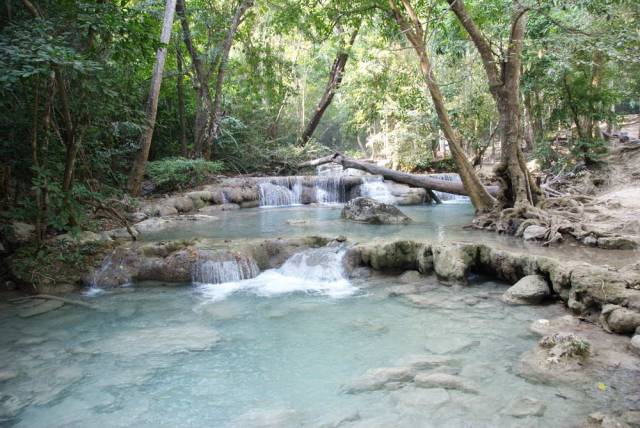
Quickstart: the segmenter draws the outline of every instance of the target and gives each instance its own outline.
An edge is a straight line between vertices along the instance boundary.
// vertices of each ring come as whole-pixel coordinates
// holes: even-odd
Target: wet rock
[[[432,248],[435,272],[438,277],[444,280],[459,282],[465,282],[469,271],[474,264],[477,256],[477,248],[470,246],[451,244],[446,244],[442,245],[434,245]]]
[[[477,394],[479,391],[478,387],[472,382],[459,376],[443,373],[422,374],[422,373],[415,376],[414,383],[417,387],[426,388],[441,388],[451,390],[456,390],[469,393]]]
[[[387,384],[402,383],[410,381],[413,377],[412,370],[408,367],[389,367],[385,368],[370,369],[362,376],[356,379],[348,385],[344,387],[345,392],[351,394],[378,390],[384,388]]]
[[[359,247],[362,263],[371,267],[376,270],[390,272],[412,270],[416,270],[416,257],[420,244],[413,241],[406,240],[402,240],[383,245],[367,246]]]
[[[381,203],[369,198],[359,197],[348,202],[344,207],[341,214],[342,218],[353,221],[374,224],[407,224],[413,221],[396,207],[392,205]]]
[[[386,288],[386,292],[388,297],[396,297],[409,295],[413,294],[417,294],[419,291],[419,286],[415,284],[407,284],[403,285],[393,286]]]
[[[81,245],[94,242],[100,242],[111,239],[107,234],[99,234],[94,232],[88,231],[82,231],[75,235],[70,233],[58,235],[55,239],[55,241],[60,243],[65,242],[77,244]]]
[[[0,371],[0,383],[14,378],[18,375],[16,371],[8,369],[3,369],[1,370]]]
[[[406,271],[401,275],[400,275],[398,279],[400,283],[406,284],[410,284],[415,283],[422,282],[424,279],[420,273],[420,272],[413,270],[411,271]]]
[[[428,274],[433,272],[434,266],[434,259],[432,250],[431,245],[426,244],[419,247],[416,252],[416,262],[418,271],[422,274]]]
[[[635,332],[636,328],[640,327],[640,313],[617,305],[606,305],[602,310],[602,319],[604,323],[611,331],[622,334],[630,334]]]
[[[164,230],[173,228],[181,224],[200,221],[213,221],[218,220],[218,217],[200,214],[194,214],[192,215],[175,216],[165,217],[150,218],[135,225],[135,229],[142,234],[149,233],[158,233]]]
[[[129,358],[142,356],[148,354],[169,354],[208,350],[214,347],[219,341],[220,337],[217,331],[209,328],[193,326],[178,327],[155,327],[122,331],[116,333],[112,336],[90,346],[83,350],[92,353],[106,353]]]
[[[391,399],[395,402],[398,407],[407,408],[414,410],[418,410],[422,412],[428,412],[436,409],[449,401],[450,397],[446,389],[442,388],[432,388],[428,389],[412,387],[406,387],[391,394]]]
[[[454,364],[458,363],[454,358],[444,355],[420,354],[414,354],[403,358],[398,361],[398,366],[409,367],[413,370],[417,371],[433,369],[442,366]]]
[[[550,295],[550,289],[545,279],[538,275],[529,275],[524,277],[511,287],[503,294],[502,299],[505,303],[516,305],[537,304],[541,302]]]
[[[640,335],[636,333],[632,338],[629,346],[630,350],[640,356]]]
[[[221,211],[230,211],[240,209],[240,205],[231,203],[224,203],[226,204],[214,205],[206,206],[198,210],[199,213],[206,214],[213,214],[217,213]]]
[[[232,424],[231,427],[244,428],[291,428],[301,426],[302,422],[301,415],[296,411],[292,409],[286,409],[253,409],[237,418]]]
[[[253,200],[251,201],[244,201],[240,203],[240,207],[243,208],[255,208],[260,206],[260,202],[257,200]]]
[[[503,414],[519,418],[531,416],[543,416],[547,406],[540,400],[528,397],[520,398],[513,401],[502,411]]]
[[[616,416],[599,412],[596,412],[589,415],[587,419],[588,427],[615,428],[630,428],[630,425],[625,422],[620,418]]]
[[[18,314],[19,317],[24,318],[28,318],[40,315],[49,312],[56,310],[64,306],[64,302],[56,300],[47,300],[43,301],[20,311]]]
[[[598,238],[597,242],[597,246],[604,249],[615,249],[626,250],[638,248],[638,241],[631,237],[617,236],[615,237],[602,237]]]
[[[178,214],[178,210],[172,205],[159,205],[157,209],[158,215],[162,217],[167,216],[174,215]]]
[[[523,240],[540,240],[545,239],[548,229],[544,227],[536,225],[531,225],[526,228],[523,233]]]

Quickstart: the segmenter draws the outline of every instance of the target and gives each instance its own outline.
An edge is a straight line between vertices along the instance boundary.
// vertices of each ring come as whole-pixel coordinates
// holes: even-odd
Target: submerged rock
[[[426,388],[439,388],[455,390],[476,394],[479,392],[479,387],[472,382],[459,376],[443,373],[420,373],[414,379],[414,384],[419,387]]]
[[[23,310],[18,313],[19,317],[24,318],[28,318],[32,317],[56,310],[64,306],[64,302],[56,300],[47,300],[43,301],[39,299],[36,303]]]
[[[406,271],[401,275],[398,278],[399,282],[403,284],[410,284],[422,282],[424,278],[422,276],[419,271],[411,270],[410,271]]]
[[[411,381],[413,377],[412,370],[408,367],[387,367],[383,368],[370,369],[362,376],[356,379],[344,388],[345,392],[352,394],[363,392],[379,390],[390,384],[394,385],[395,384]]]
[[[519,418],[531,416],[543,416],[547,406],[540,400],[528,397],[520,398],[513,401],[502,411],[503,414]]]
[[[545,279],[538,275],[529,275],[524,277],[511,287],[503,294],[502,299],[505,303],[517,305],[537,304],[550,295],[550,289]]]
[[[429,412],[435,410],[450,400],[449,394],[445,388],[432,388],[428,389],[412,387],[406,387],[394,392],[391,395],[392,400],[396,402],[397,406],[403,408],[408,408],[412,410],[418,410],[422,412]]]
[[[348,202],[344,207],[341,214],[342,218],[353,221],[374,224],[407,224],[413,221],[396,207],[392,205],[378,202],[372,199],[364,197],[358,197]]]

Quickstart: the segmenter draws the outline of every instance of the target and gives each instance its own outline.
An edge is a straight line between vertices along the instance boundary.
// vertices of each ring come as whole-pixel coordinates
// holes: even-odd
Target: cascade
[[[259,274],[259,269],[254,260],[246,257],[241,257],[231,260],[208,260],[196,265],[192,273],[192,282],[206,284],[216,284],[239,281],[252,278]]]
[[[382,176],[362,176],[364,183],[360,187],[360,192],[362,196],[366,196],[379,202],[390,204],[395,203],[395,198],[391,192],[388,185],[383,180]]]
[[[439,197],[441,201],[453,203],[458,202],[468,202],[469,198],[466,196],[452,194],[444,192],[434,191],[435,194]],[[437,174],[429,174],[429,176],[440,180],[455,182],[461,182],[460,176],[456,173],[441,173]]]
[[[259,183],[260,193],[260,206],[271,207],[276,207],[296,205],[301,205],[302,183],[302,177],[295,176],[293,177],[274,177]]]
[[[318,203],[323,203],[327,204],[336,203],[343,203],[347,201],[346,188],[343,182],[341,175],[328,175],[326,176],[319,176],[316,181],[314,187],[315,189],[316,199]]]

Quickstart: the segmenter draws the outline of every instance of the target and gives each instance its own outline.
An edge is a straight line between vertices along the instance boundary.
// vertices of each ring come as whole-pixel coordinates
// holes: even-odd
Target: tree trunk
[[[461,146],[459,137],[451,125],[442,94],[434,76],[424,43],[425,38],[422,26],[415,12],[407,0],[400,0],[412,23],[407,21],[397,5],[396,0],[389,0],[389,4],[402,31],[414,47],[419,59],[421,72],[426,83],[435,107],[441,128],[447,140],[459,174],[469,197],[477,212],[487,212],[493,208],[495,200],[484,187],[481,183],[473,167],[467,158]]]
[[[163,24],[160,39],[160,46],[156,54],[156,59],[151,82],[151,86],[146,109],[146,127],[140,139],[140,148],[136,156],[129,178],[129,192],[136,197],[140,192],[144,175],[145,168],[151,145],[155,124],[157,111],[158,101],[167,51],[167,46],[170,40],[172,23],[176,6],[176,0],[167,0],[164,13]]]
[[[356,160],[345,156],[340,153],[335,154],[303,163],[299,165],[300,168],[305,167],[314,167],[328,163],[336,163],[341,165],[345,168],[352,168],[362,170],[375,175],[380,175],[387,179],[417,187],[460,195],[469,196],[465,186],[461,183],[433,178],[425,175],[407,173],[379,166],[370,162]],[[489,186],[484,188],[487,193],[492,194],[497,193],[498,189],[496,186]]]
[[[354,43],[358,33],[360,25],[358,25],[353,32],[346,46],[339,52],[334,61],[329,75],[329,79],[324,92],[317,106],[313,115],[302,134],[300,141],[300,145],[305,145],[309,140],[319,124],[322,117],[326,110],[329,106],[342,81],[344,71],[349,55],[349,51]]]
[[[521,138],[520,131],[521,127],[519,106],[521,58],[527,9],[520,7],[515,1],[511,19],[510,32],[505,61],[496,56],[491,46],[467,11],[463,0],[447,0],[451,9],[473,42],[482,60],[489,86],[490,92],[496,103],[500,119],[501,160],[495,170],[496,174],[502,183],[502,190],[499,196],[500,208],[534,205],[543,198],[543,194],[528,171],[520,145]]]
[[[194,157],[202,157],[206,147],[212,144],[213,137],[211,132],[212,126],[213,101],[211,97],[208,80],[210,72],[206,70],[199,54],[194,46],[190,31],[185,1],[183,0],[177,0],[176,7],[176,11],[180,19],[184,43],[188,50],[191,61],[192,68],[195,76],[196,102],[196,111],[194,127]]]
[[[184,88],[184,81],[183,58],[179,46],[176,46],[177,72],[178,76],[177,77],[176,86],[178,101],[178,116],[180,131],[180,137],[181,155],[186,158],[188,155],[185,111]]]
[[[204,150],[204,155],[205,159],[211,159],[213,151],[213,144],[218,135],[219,126],[222,118],[221,112],[222,90],[227,68],[229,54],[232,46],[233,40],[242,21],[242,17],[249,8],[253,6],[255,0],[243,0],[235,12],[228,30],[224,39],[221,51],[216,80],[215,91],[211,121],[211,138]]]

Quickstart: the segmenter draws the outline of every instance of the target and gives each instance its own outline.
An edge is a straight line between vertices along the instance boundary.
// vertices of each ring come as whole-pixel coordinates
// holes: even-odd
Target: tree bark
[[[160,39],[160,46],[156,54],[156,59],[151,82],[151,86],[146,109],[146,127],[140,139],[140,148],[135,158],[129,179],[129,193],[135,196],[139,194],[141,189],[146,164],[151,146],[152,139],[155,125],[157,111],[158,101],[167,51],[167,46],[170,40],[172,23],[176,6],[176,0],[167,0],[164,13],[163,24]]]
[[[345,67],[349,56],[349,52],[354,43],[358,33],[360,25],[358,25],[353,32],[346,46],[339,52],[334,61],[329,75],[329,79],[324,92],[317,106],[313,115],[302,134],[300,141],[301,146],[305,145],[309,140],[318,126],[323,115],[331,103],[342,81]]]
[[[527,9],[514,4],[510,27],[510,35],[507,47],[506,57],[504,61],[495,55],[489,43],[467,11],[463,0],[447,0],[451,9],[470,37],[481,58],[489,86],[489,90],[498,108],[501,143],[501,159],[495,171],[502,184],[502,190],[499,195],[500,208],[534,205],[543,198],[543,194],[528,171],[520,145],[521,137],[520,131],[521,123],[519,104],[521,59]]]
[[[185,0],[177,0],[176,7],[176,11],[180,19],[184,43],[191,59],[191,64],[195,77],[196,101],[196,111],[194,127],[194,157],[202,157],[206,147],[212,144],[213,136],[211,132],[212,126],[213,98],[212,100],[208,81],[210,73],[205,67],[192,39],[186,8]]]
[[[345,156],[340,153],[335,154],[303,163],[299,165],[300,168],[305,167],[314,167],[328,163],[336,163],[341,165],[345,168],[352,168],[362,170],[375,175],[380,175],[387,179],[417,187],[459,195],[468,196],[467,188],[461,183],[437,179],[424,175],[414,174],[402,172],[379,166],[370,162],[353,159]],[[487,193],[494,194],[498,191],[498,186],[489,186],[484,188]]]
[[[180,131],[180,137],[181,155],[186,158],[188,155],[185,111],[184,88],[184,79],[183,58],[179,46],[176,46],[177,72],[178,76],[177,77],[176,86],[178,101],[178,116]]]
[[[217,139],[220,122],[222,118],[221,112],[222,90],[227,68],[229,55],[232,46],[233,40],[242,21],[243,16],[249,8],[253,6],[255,0],[243,0],[235,12],[228,30],[225,36],[222,47],[220,57],[216,79],[215,92],[211,122],[211,138],[204,150],[204,155],[205,159],[210,159],[213,152],[213,145],[216,137]]]
[[[452,126],[444,103],[444,99],[437,83],[426,52],[424,32],[418,17],[408,0],[400,0],[411,22],[407,21],[395,0],[388,0],[394,16],[402,31],[411,43],[419,58],[420,68],[435,107],[441,129],[447,140],[459,174],[465,189],[477,212],[488,212],[494,207],[495,200],[484,187],[481,183],[473,167],[468,160],[461,146],[459,137]]]

